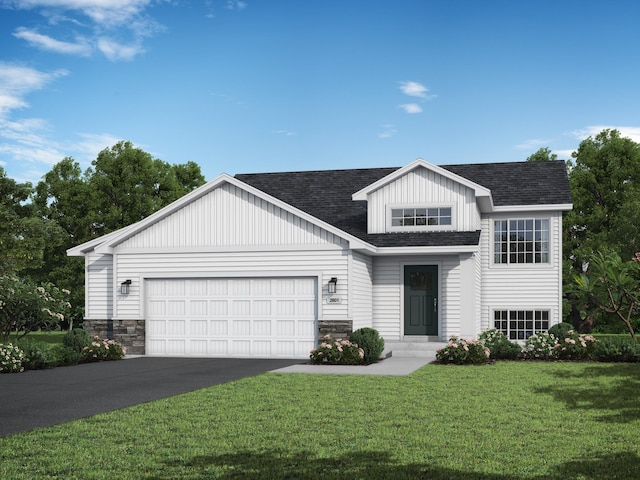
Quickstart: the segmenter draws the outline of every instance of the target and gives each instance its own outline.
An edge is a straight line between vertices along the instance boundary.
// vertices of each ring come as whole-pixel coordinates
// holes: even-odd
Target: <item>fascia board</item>
[[[474,190],[476,197],[491,197],[491,193],[489,189],[436,165],[431,164],[420,158],[406,166],[401,168],[360,190],[352,195],[352,200],[357,201],[366,201],[368,194],[399,178],[409,172],[419,167],[423,167]]]
[[[99,253],[113,253],[113,248],[148,227],[160,221],[190,203],[205,195],[226,182],[260,198],[319,227],[324,229],[348,241],[351,248],[357,247],[367,249],[367,243],[333,226],[266,193],[252,186],[226,174],[221,174],[220,176],[179,199],[143,220],[129,227],[119,230],[120,234],[108,239],[101,237],[102,241],[94,250]]]
[[[528,212],[535,211],[569,211],[573,209],[573,204],[547,204],[545,205],[527,205],[505,206],[499,206],[493,208],[492,213]]]
[[[135,224],[129,226],[110,233],[76,246],[66,250],[67,256],[86,256],[86,254],[97,248],[99,246],[118,234],[123,230],[133,227]]]
[[[427,247],[376,247],[373,253],[380,256],[389,255],[399,255],[408,254],[412,255],[421,254],[448,254],[471,253],[475,253],[479,251],[479,245],[463,245],[461,246],[449,246]]]

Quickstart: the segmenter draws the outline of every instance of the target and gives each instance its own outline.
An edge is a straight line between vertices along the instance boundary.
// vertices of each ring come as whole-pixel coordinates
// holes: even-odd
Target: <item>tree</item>
[[[640,192],[640,145],[628,138],[622,138],[617,130],[605,130],[594,137],[589,137],[581,142],[577,151],[572,154],[576,164],[569,163],[569,179],[573,200],[573,210],[566,214],[564,220],[563,244],[565,285],[573,284],[575,277],[588,272],[592,258],[599,251],[616,252],[620,258],[632,258],[640,248]],[[602,312],[592,305],[581,303],[585,297],[576,297],[570,294],[569,298],[572,323],[579,328],[586,318],[595,318],[593,313]],[[601,315],[597,318],[602,322],[607,318]]]
[[[574,276],[578,294],[584,295],[587,302],[603,312],[613,314],[625,324],[626,328],[634,340],[637,341],[634,330],[634,318],[637,314],[640,303],[640,254],[636,254],[633,260],[623,262],[617,253],[608,253],[598,252],[591,257],[588,272]]]
[[[547,147],[542,147],[537,151],[528,157],[527,156],[526,162],[552,161],[557,160],[557,155],[552,153],[552,151]]]

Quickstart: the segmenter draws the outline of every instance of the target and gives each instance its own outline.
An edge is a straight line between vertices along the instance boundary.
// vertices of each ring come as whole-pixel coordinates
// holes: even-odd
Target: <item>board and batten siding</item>
[[[127,249],[225,247],[246,247],[331,244],[345,245],[347,241],[307,221],[229,183],[223,183],[217,188],[183,207],[161,221],[151,225],[137,234],[121,243],[118,247],[121,252]]]
[[[419,167],[411,171],[368,195],[368,233],[385,233],[388,229],[387,220],[389,207],[406,205],[411,206],[452,206],[453,222],[452,229],[460,231],[473,231],[479,229],[480,221],[475,195],[472,189],[423,167]]]
[[[122,319],[144,319],[144,279],[163,278],[231,278],[236,277],[317,276],[321,286],[319,298],[319,319],[348,319],[349,302],[348,293],[348,254],[345,249],[337,248],[329,249],[325,248],[317,250],[265,251],[189,252],[151,253],[137,252],[116,254],[117,275],[116,284],[127,279],[132,279],[130,294],[126,296],[117,295],[115,317]],[[342,303],[327,305],[322,301],[327,294],[327,283],[331,277],[338,277],[338,295],[342,297]]]
[[[354,331],[360,328],[368,327],[372,327],[373,321],[373,309],[372,305],[373,287],[373,261],[372,257],[356,252],[352,252],[351,277],[351,295],[353,326]]]
[[[390,341],[399,340],[403,333],[404,314],[403,299],[404,265],[439,265],[439,339],[445,339],[452,335],[458,335],[460,330],[461,313],[460,260],[459,255],[434,255],[432,256],[413,256],[373,257],[373,328],[377,329],[384,338]]]
[[[550,324],[561,322],[562,288],[562,217],[560,212],[532,212],[513,215],[493,215],[484,217],[480,241],[482,256],[482,330],[493,327],[492,312],[497,309],[509,309],[528,310],[541,309],[550,311]],[[494,221],[509,219],[532,219],[549,219],[550,259],[549,264],[522,264],[512,265],[494,264],[493,253]]]
[[[86,280],[85,285],[85,319],[104,319],[111,318],[113,313],[112,303],[113,291],[113,256],[109,254],[101,254],[91,253],[85,256],[85,276]]]

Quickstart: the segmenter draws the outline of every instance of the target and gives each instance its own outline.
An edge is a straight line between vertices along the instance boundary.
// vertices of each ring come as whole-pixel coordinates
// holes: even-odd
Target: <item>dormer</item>
[[[384,177],[352,195],[353,201],[367,201],[367,226],[369,234],[388,233],[446,231],[473,231],[480,228],[480,212],[492,210],[492,200],[490,190],[443,168],[431,164],[420,158],[410,164]]]

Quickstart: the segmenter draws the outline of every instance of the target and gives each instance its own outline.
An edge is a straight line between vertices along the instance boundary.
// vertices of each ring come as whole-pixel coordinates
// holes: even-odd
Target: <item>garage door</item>
[[[148,355],[167,356],[297,358],[308,358],[309,352],[315,345],[317,306],[316,278],[288,278],[153,279],[146,281],[147,306],[146,313],[146,351]]]

